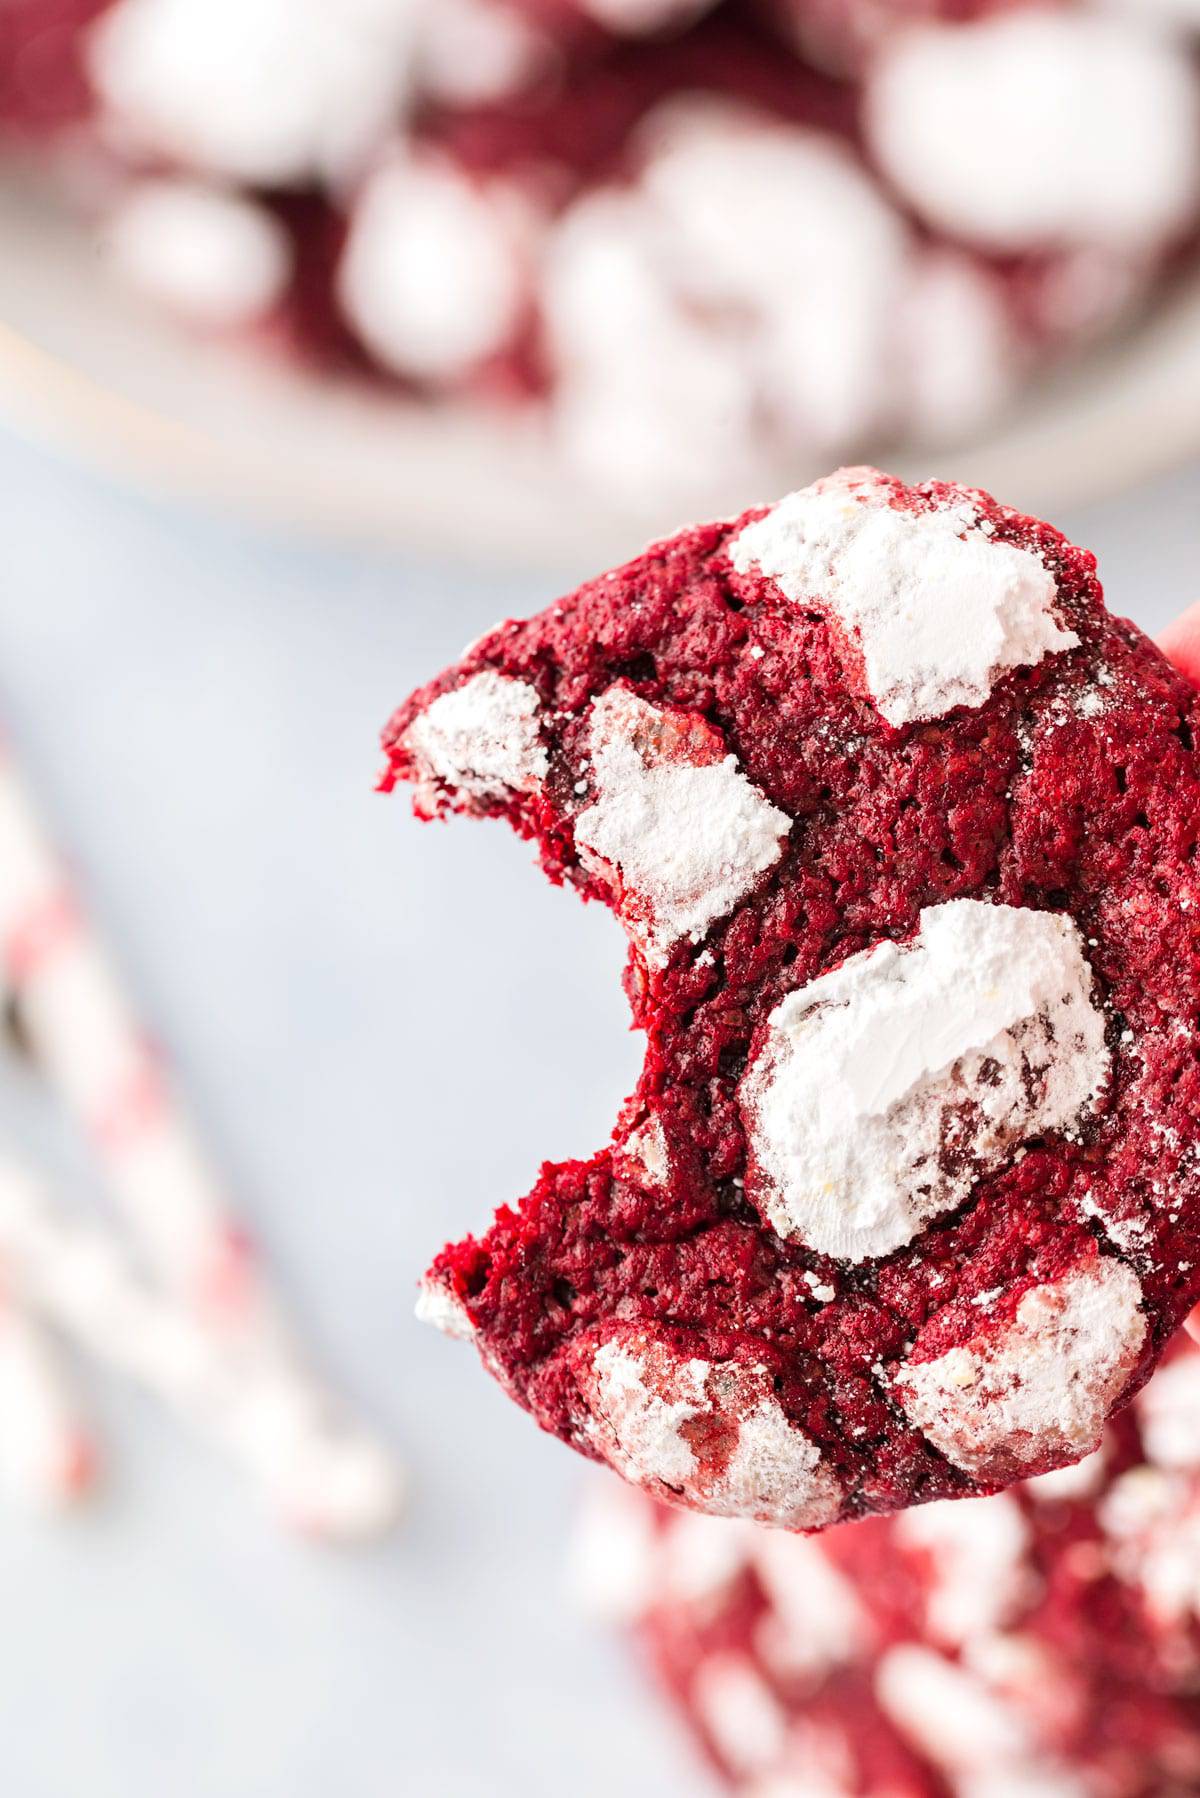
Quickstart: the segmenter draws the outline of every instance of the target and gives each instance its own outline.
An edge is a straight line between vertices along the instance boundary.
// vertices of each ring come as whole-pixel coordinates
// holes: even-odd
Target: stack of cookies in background
[[[790,457],[830,462],[882,444],[951,444],[981,430],[1050,365],[1136,317],[1190,252],[1200,210],[1200,11],[1191,0],[718,0],[210,0],[10,0],[0,15],[0,133],[14,158],[52,164],[117,274],[205,332],[231,333],[333,375],[362,377],[426,404],[466,399],[537,420],[562,454],[600,487],[688,500],[700,469],[710,489]]]
[[[1088,1459],[992,1497],[940,1503],[803,1537],[664,1508],[623,1483],[598,1480],[577,1539],[575,1576],[584,1601],[631,1632],[704,1756],[742,1798],[1183,1798],[1200,1784],[1200,1353],[1182,1343]]]

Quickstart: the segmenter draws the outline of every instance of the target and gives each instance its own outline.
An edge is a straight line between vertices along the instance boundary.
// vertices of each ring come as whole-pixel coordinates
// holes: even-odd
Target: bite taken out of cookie
[[[994,1489],[1082,1458],[1143,1381],[1200,1292],[1200,875],[1198,694],[1136,627],[1106,612],[1093,556],[980,491],[852,468],[739,518],[685,530],[528,620],[500,625],[400,708],[386,729],[387,786],[411,781],[418,815],[496,815],[536,843],[545,873],[612,907],[630,939],[625,987],[647,1054],[609,1144],[589,1160],[547,1166],[517,1209],[502,1205],[485,1234],[443,1249],[422,1284],[423,1315],[475,1343],[485,1365],[545,1429],[670,1503],[800,1529]]]

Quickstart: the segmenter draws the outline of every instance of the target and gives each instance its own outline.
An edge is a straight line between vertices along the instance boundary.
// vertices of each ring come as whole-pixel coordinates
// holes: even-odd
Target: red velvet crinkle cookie
[[[849,470],[736,520],[688,529],[525,622],[502,624],[402,706],[387,728],[388,785],[413,781],[417,813],[499,815],[537,842],[546,873],[613,907],[630,940],[626,988],[647,1058],[608,1147],[589,1160],[547,1166],[517,1212],[502,1206],[486,1234],[443,1250],[425,1280],[423,1313],[476,1343],[484,1363],[546,1430],[675,1504],[802,1529],[934,1499],[980,1493],[1081,1458],[1141,1382],[1200,1291],[1200,935],[1200,771],[1196,693],[1137,629],[1105,612],[1093,556],[980,492],[934,481],[911,489],[873,470]]]
[[[615,1481],[599,1482],[575,1543],[574,1584],[590,1608],[632,1627],[696,1740],[739,1798],[1181,1798],[1200,1789],[1200,1357],[1189,1344],[1154,1378],[1084,1462],[966,1504],[942,1504],[825,1533],[819,1542],[667,1510]]]

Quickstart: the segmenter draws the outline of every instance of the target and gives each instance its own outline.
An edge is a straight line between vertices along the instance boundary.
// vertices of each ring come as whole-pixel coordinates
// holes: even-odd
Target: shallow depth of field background
[[[0,1511],[0,1679],[6,1696],[0,1779],[14,1798],[359,1798],[503,1798],[571,1789],[580,1798],[698,1798],[707,1785],[620,1642],[570,1607],[563,1572],[572,1512],[588,1471],[503,1399],[470,1352],[411,1320],[412,1285],[434,1249],[528,1187],[540,1157],[589,1152],[604,1139],[638,1063],[619,988],[622,940],[610,916],[544,884],[524,847],[496,827],[417,828],[402,800],[375,796],[376,733],[392,705],[499,615],[538,607],[591,568],[489,577],[306,539],[144,496],[0,429],[0,715],[184,1077],[243,1212],[258,1230],[326,1365],[396,1440],[413,1481],[408,1517],[389,1541],[361,1551],[306,1546],[281,1534],[237,1475],[121,1382],[88,1375],[89,1392],[110,1440],[110,1473],[95,1502],[63,1522]],[[1200,592],[1200,466],[1057,522],[1098,551],[1111,605],[1152,630]],[[61,1169],[68,1192],[89,1179],[58,1120],[17,1072],[0,1085],[9,1138]]]
[[[558,439],[503,413],[480,426],[319,382],[288,382],[288,366],[184,333],[102,275],[98,239],[56,209],[0,156],[0,727],[127,976],[139,1012],[169,1053],[209,1152],[293,1311],[314,1364],[394,1449],[409,1474],[406,1514],[378,1544],[336,1548],[285,1534],[246,1478],[151,1398],[82,1357],[76,1371],[105,1456],[97,1492],[62,1516],[37,1514],[0,1482],[0,1798],[720,1798],[624,1639],[577,1605],[567,1578],[571,1531],[587,1482],[610,1479],[541,1434],[482,1371],[475,1353],[414,1321],[415,1283],[436,1251],[530,1189],[540,1160],[588,1155],[604,1143],[640,1062],[620,985],[625,941],[610,914],[544,882],[530,849],[497,826],[418,827],[405,797],[376,794],[379,731],[394,706],[500,617],[534,611],[678,519],[660,494],[600,500],[569,470]],[[997,496],[1024,506],[1049,493],[1086,497],[1052,521],[1098,552],[1110,605],[1153,632],[1200,595],[1200,462],[1180,462],[1200,444],[1200,271],[1185,259],[1170,305],[1119,333],[1098,360],[1047,372],[985,449],[905,458],[904,472],[1014,481]],[[99,1182],[80,1141],[0,1033],[0,1147],[48,1173],[63,1204],[100,1208]],[[0,0],[2,39],[22,0]],[[211,11],[232,31],[239,0]],[[750,496],[721,489],[714,512]],[[61,0],[66,20],[90,0]]]

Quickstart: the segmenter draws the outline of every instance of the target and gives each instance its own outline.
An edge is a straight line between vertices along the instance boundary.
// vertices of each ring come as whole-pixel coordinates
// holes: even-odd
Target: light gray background
[[[638,1063],[618,983],[623,950],[611,918],[544,884],[524,847],[496,828],[417,829],[402,802],[373,795],[377,731],[393,704],[501,614],[533,610],[590,569],[496,581],[283,538],[139,497],[0,433],[0,714],[123,954],[150,1018],[172,1049],[238,1193],[330,1367],[406,1450],[414,1488],[406,1527],[383,1547],[355,1554],[309,1548],[280,1536],[240,1480],[138,1396],[102,1378],[89,1382],[114,1448],[104,1496],[81,1518],[52,1524],[0,1509],[0,1787],[14,1798],[558,1798],[696,1798],[706,1785],[620,1646],[566,1604],[562,1570],[571,1514],[586,1474],[500,1395],[466,1348],[424,1332],[410,1319],[412,1282],[443,1239],[484,1222],[493,1203],[526,1191],[541,1157],[588,1153],[603,1141]],[[1200,468],[1060,523],[1099,552],[1111,604],[1153,629],[1200,592]],[[4,1128],[58,1161],[71,1189],[87,1188],[80,1156],[18,1080],[3,1079]]]

